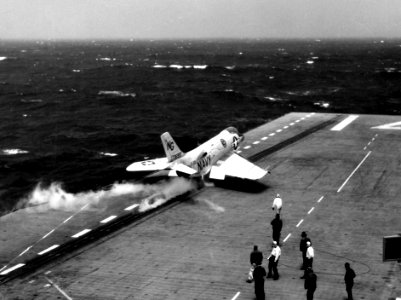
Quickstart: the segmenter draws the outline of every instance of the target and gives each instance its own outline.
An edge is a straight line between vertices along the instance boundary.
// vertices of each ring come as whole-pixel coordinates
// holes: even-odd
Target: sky
[[[0,0],[0,39],[175,39],[216,38],[369,38],[401,38],[401,0]]]

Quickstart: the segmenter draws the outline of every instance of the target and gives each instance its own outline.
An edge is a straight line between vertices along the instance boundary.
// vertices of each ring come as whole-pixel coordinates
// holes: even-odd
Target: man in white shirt
[[[306,257],[306,266],[304,274],[305,275],[300,278],[304,279],[306,275],[306,269],[310,268],[311,269],[312,269],[314,254],[314,250],[312,246],[310,241],[307,241],[306,246],[307,244]]]
[[[267,259],[269,260],[268,271],[267,279],[273,277],[274,280],[276,280],[280,277],[279,276],[277,268],[278,262],[281,255],[281,250],[276,241],[273,241],[273,248],[271,253]]]
[[[282,207],[282,200],[279,194],[277,194],[275,199],[273,200],[272,209],[273,210],[277,209],[276,210],[276,213],[279,214],[280,214]]]

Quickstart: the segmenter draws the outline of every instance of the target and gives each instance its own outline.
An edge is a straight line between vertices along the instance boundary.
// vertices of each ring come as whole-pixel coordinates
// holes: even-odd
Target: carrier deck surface
[[[305,230],[312,241],[315,252],[313,268],[318,277],[315,299],[345,299],[344,263],[348,261],[357,274],[353,291],[355,299],[394,299],[401,296],[401,268],[398,262],[382,262],[382,236],[398,234],[401,228],[401,116],[362,115],[356,116],[330,114],[292,113],[245,133],[245,140],[239,149],[242,155],[272,172],[257,185],[234,181],[223,186],[208,187],[184,199],[177,199],[144,217],[136,219],[138,199],[127,197],[110,201],[100,209],[84,209],[75,213],[53,210],[41,213],[33,208],[20,210],[0,218],[0,268],[7,273],[0,276],[0,299],[55,299],[254,299],[254,286],[246,282],[249,266],[249,254],[256,243],[266,256],[270,253],[272,232],[270,222],[275,217],[271,207],[274,196],[279,192],[283,199],[282,217],[284,225],[281,235],[282,253],[278,267],[280,278],[276,281],[269,279],[265,282],[266,299],[302,299],[306,297],[300,268],[301,256],[299,249],[300,233]],[[267,260],[263,264],[267,270]]]

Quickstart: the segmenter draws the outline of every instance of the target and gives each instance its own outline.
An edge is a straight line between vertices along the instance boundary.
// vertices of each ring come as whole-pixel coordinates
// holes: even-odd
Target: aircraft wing
[[[165,169],[171,165],[168,161],[167,157],[163,157],[165,158],[158,158],[150,160],[135,162],[129,165],[126,169],[126,170],[131,172],[150,171],[156,171]]]
[[[252,180],[256,180],[260,179],[267,174],[268,171],[265,170],[252,163],[246,159],[234,153],[230,156],[218,166],[213,166],[210,173],[209,177],[213,179],[218,179],[223,180],[227,176],[235,177]]]

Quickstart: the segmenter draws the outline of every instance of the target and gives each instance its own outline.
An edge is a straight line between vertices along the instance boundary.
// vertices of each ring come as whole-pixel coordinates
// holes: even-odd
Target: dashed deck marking
[[[60,246],[56,244],[57,245],[52,245],[52,246],[38,253],[38,255],[42,255],[53,250],[58,247]]]
[[[263,141],[268,139],[268,137],[264,137],[260,139],[263,140]]]
[[[337,193],[341,192],[341,191],[345,185],[346,185],[349,180],[359,168],[361,166],[371,153],[371,152],[370,150],[358,165],[348,177],[340,187],[337,191]]]
[[[114,215],[113,215],[99,222],[104,224],[116,218],[118,216]]]
[[[44,239],[55,231],[55,229],[52,229],[52,230],[42,237],[42,239]]]
[[[138,204],[134,204],[124,209],[125,211],[129,211],[132,210],[138,206],[140,205]]]
[[[289,126],[291,126],[295,125],[295,123],[290,123]]]
[[[279,129],[275,131],[278,133],[280,133],[282,130],[283,129]]]
[[[21,256],[27,252],[33,247],[31,246],[28,247],[22,252],[17,256]]]
[[[298,227],[302,224],[302,223],[304,220],[305,219],[301,219],[297,225],[295,226]]]
[[[291,233],[289,233],[283,241],[284,242],[286,242],[289,238],[291,235]]]
[[[284,126],[283,129],[285,129],[289,128],[289,126]]]
[[[248,149],[252,147],[248,145],[249,146],[245,146],[244,149]]]
[[[24,266],[26,264],[20,263],[12,267],[7,269],[0,273],[0,275],[6,275],[11,272],[19,268]]]
[[[359,117],[358,115],[351,115],[349,116],[338,124],[331,129],[331,131],[341,131],[343,129]]]
[[[322,196],[316,201],[319,203],[323,200],[324,196]]]
[[[253,142],[254,145],[256,145],[260,143],[260,141],[257,141]]]
[[[309,214],[313,211],[315,207],[313,207],[308,211],[308,215]]]
[[[86,229],[82,230],[83,231],[76,233],[78,234],[73,235],[72,238],[77,238],[84,235],[92,230],[90,229]]]
[[[269,136],[274,136],[276,134],[274,133],[270,133]]]

